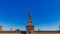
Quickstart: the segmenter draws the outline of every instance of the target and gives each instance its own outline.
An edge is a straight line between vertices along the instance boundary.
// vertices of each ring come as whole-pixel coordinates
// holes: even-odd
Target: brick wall
[[[58,31],[45,31],[37,32],[39,31],[33,33],[36,34],[60,34]]]
[[[20,33],[0,33],[1,34],[22,34]]]
[[[18,31],[0,31],[0,34],[21,34],[21,32],[20,31],[16,32]]]

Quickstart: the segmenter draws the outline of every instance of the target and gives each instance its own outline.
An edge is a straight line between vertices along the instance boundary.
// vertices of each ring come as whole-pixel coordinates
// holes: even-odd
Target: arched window
[[[31,32],[28,33],[31,34]]]

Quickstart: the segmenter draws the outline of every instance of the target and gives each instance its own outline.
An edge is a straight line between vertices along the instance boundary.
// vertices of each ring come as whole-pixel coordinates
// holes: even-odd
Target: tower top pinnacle
[[[27,18],[31,19],[31,13],[30,12],[28,16],[30,17]]]
[[[32,26],[32,24],[31,13],[29,13],[28,16],[28,26]]]

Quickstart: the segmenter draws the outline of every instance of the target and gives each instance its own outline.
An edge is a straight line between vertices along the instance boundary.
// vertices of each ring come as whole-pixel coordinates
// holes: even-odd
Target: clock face
[[[31,23],[28,24],[31,25]]]

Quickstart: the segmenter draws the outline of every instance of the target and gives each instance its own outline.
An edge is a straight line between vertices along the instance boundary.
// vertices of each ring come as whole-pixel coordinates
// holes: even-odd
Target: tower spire
[[[34,26],[32,24],[32,20],[31,16],[32,18],[31,13],[29,13],[28,16],[28,25],[26,27],[26,34],[33,34],[34,28]]]
[[[29,15],[29,19],[31,19],[31,13],[29,13],[28,17]]]
[[[31,13],[29,13],[28,18],[28,26],[32,26],[32,22]]]

